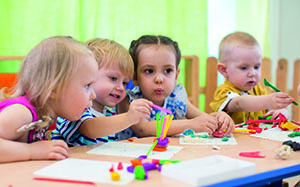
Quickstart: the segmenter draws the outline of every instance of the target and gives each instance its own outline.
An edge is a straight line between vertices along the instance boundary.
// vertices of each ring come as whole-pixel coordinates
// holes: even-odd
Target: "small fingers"
[[[50,153],[49,154],[49,159],[56,160],[62,160],[68,158],[63,155],[59,153],[52,152]]]

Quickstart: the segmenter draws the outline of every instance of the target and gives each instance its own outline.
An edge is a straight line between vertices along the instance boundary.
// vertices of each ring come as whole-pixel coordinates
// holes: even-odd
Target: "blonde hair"
[[[249,34],[244,32],[234,32],[224,37],[219,46],[219,62],[223,62],[223,63],[227,62],[227,58],[229,57],[232,52],[233,48],[238,47],[258,47],[260,48],[259,44],[255,38]]]
[[[54,90],[58,94],[63,94],[66,85],[73,71],[75,71],[79,63],[78,56],[85,55],[93,55],[90,50],[88,50],[86,46],[79,42],[74,40],[70,37],[58,36],[51,37],[44,40],[31,50],[25,58],[18,76],[18,80],[14,89],[15,91],[12,97],[16,97],[26,95],[35,108],[39,117],[48,116],[50,111],[49,105],[48,104],[50,95]]]
[[[131,80],[132,79],[134,71],[134,67],[132,59],[129,53],[123,46],[116,42],[112,40],[106,39],[97,38],[86,42],[87,47],[94,53],[95,58],[98,63],[98,65],[99,69],[106,66],[107,67],[118,67],[123,74],[129,76]]]

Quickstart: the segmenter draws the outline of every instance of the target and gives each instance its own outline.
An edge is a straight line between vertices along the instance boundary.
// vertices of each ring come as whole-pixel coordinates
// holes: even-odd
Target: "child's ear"
[[[226,79],[228,76],[227,69],[225,64],[223,63],[218,63],[217,65],[217,69]]]
[[[57,95],[55,90],[53,90],[50,95],[49,98],[54,99],[56,99]]]
[[[176,76],[175,79],[177,85],[178,78],[180,71],[179,67],[176,72]]]

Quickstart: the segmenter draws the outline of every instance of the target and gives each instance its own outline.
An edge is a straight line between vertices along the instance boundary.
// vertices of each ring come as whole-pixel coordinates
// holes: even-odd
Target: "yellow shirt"
[[[269,93],[266,88],[262,87],[259,83],[251,90],[247,91],[243,91],[237,88],[231,83],[226,79],[224,83],[217,88],[214,95],[214,101],[210,102],[210,106],[214,112],[221,111],[223,111],[226,106],[230,101],[233,98],[242,95],[257,95],[255,96],[262,95],[268,95]],[[268,111],[265,110],[264,111],[250,112],[242,111],[240,112],[228,113],[236,124],[242,123],[248,120],[249,119],[253,119],[255,120],[259,118],[257,117],[264,114]]]

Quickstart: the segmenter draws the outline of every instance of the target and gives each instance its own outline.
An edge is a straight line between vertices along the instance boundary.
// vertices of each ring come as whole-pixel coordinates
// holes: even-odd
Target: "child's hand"
[[[149,118],[152,110],[152,107],[151,107],[153,103],[151,101],[144,99],[139,99],[132,101],[129,107],[129,109],[127,113],[128,119],[130,123],[131,124],[135,124],[139,123],[142,118]]]
[[[287,119],[289,119],[289,115],[288,110],[284,109],[280,109],[282,110],[271,110],[264,114],[263,117],[266,118],[268,116],[272,115],[271,120],[273,120],[277,118],[280,113],[284,115]]]
[[[28,144],[27,145],[29,146],[30,160],[45,159],[50,159],[59,160],[64,159],[69,157],[68,152],[68,148],[67,144],[63,141],[62,140],[58,140],[56,141],[39,141],[34,143]]]
[[[206,132],[210,135],[217,129],[218,125],[217,118],[213,116],[207,114],[203,114],[203,115],[198,116],[195,118],[191,119],[191,121],[194,127],[193,126],[193,130],[195,130],[195,132]]]
[[[218,123],[218,130],[222,132],[225,132],[225,135],[230,134],[234,131],[235,125],[234,121],[232,119],[227,113],[223,112],[216,112],[215,115],[217,119]]]
[[[279,92],[274,93],[270,94],[270,98],[269,109],[274,110],[282,109],[285,108],[292,103],[293,100],[294,102],[294,99],[290,97],[289,96],[287,93]]]

